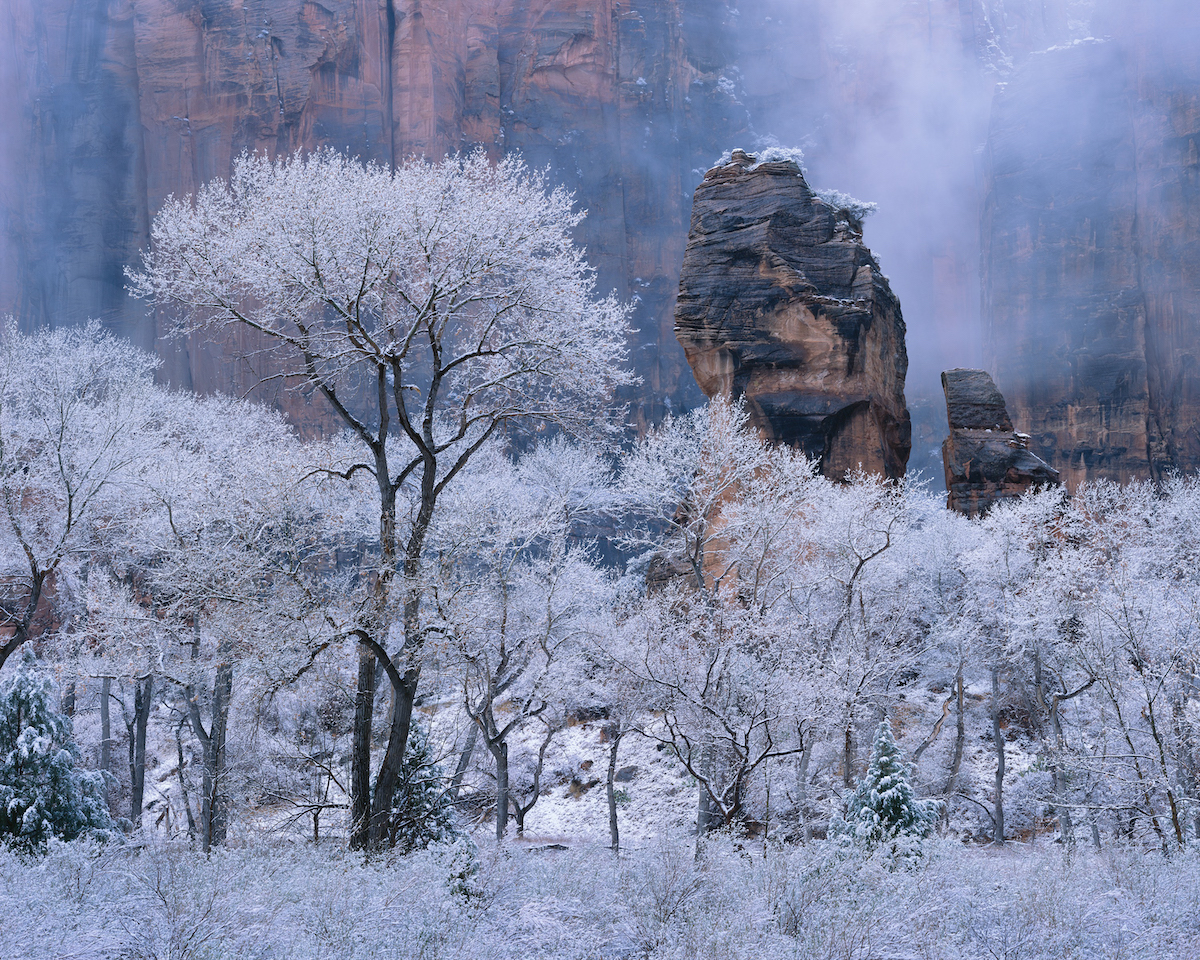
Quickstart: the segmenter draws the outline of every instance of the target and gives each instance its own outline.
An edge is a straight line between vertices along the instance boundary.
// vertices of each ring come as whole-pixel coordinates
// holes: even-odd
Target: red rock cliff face
[[[1110,26],[1118,41],[1081,43],[1033,57],[998,94],[987,149],[987,193],[983,226],[985,348],[1016,419],[1029,427],[1032,451],[1059,470],[1069,488],[1098,477],[1121,481],[1200,469],[1200,159],[1200,54],[1183,44],[1171,46],[1169,31],[1142,32],[1147,22],[1119,8]],[[1199,25],[1197,11],[1181,6],[1172,28],[1185,37]]]
[[[328,145],[383,162],[481,147],[494,154],[520,149],[532,165],[548,164],[590,212],[580,235],[604,285],[637,302],[635,362],[645,379],[646,416],[673,393],[679,399],[695,389],[670,329],[691,190],[712,158],[746,130],[745,111],[721,76],[732,59],[723,0],[73,0],[9,0],[0,11],[0,48],[17,51],[4,68],[3,247],[0,251],[0,303],[28,324],[76,322],[93,315],[149,346],[164,318],[149,322],[123,292],[122,268],[146,245],[149,219],[168,194],[183,194],[226,172],[243,149],[278,154]],[[174,380],[237,389],[253,374],[231,369],[222,351],[194,344],[169,369]]]

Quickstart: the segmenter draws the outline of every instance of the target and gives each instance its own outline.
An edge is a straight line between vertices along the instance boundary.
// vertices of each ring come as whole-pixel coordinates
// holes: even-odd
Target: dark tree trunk
[[[74,717],[76,706],[76,679],[72,679],[65,685],[61,699],[61,710],[63,714],[69,717]]]
[[[380,849],[387,844],[395,791],[401,772],[410,729],[419,673],[414,669],[407,673],[402,684],[392,690],[392,714],[387,748],[376,778],[370,813],[370,824],[368,840],[371,849]]]
[[[995,776],[995,792],[993,816],[994,834],[994,843],[999,844],[1005,843],[1005,826],[1003,800],[1003,783],[1005,772],[1005,740],[1000,721],[999,686],[999,667],[993,667],[991,674],[992,698],[992,722],[994,743],[997,759],[997,768]]]
[[[136,830],[141,827],[144,792],[147,729],[151,705],[152,689],[152,674],[134,681],[134,708],[132,718],[126,716],[126,724],[129,735],[129,759],[131,786],[130,818]]]
[[[495,823],[495,833],[497,840],[502,840],[506,831],[509,806],[509,780],[508,745],[504,742],[489,744],[489,749],[493,756],[496,764],[496,779],[497,789]]]
[[[460,795],[462,783],[474,752],[479,732],[478,728],[473,722],[468,732],[466,742],[460,754],[458,762],[448,790],[448,795],[452,803],[456,802]]]
[[[376,688],[376,655],[368,648],[360,645],[358,679],[355,702],[355,715],[353,729],[351,767],[350,848],[359,850],[368,848],[370,828],[370,782],[371,734]]]
[[[194,689],[188,689],[188,708],[193,732],[201,744],[203,756],[200,829],[201,846],[203,853],[208,853],[213,845],[222,845],[227,837],[228,815],[224,780],[226,768],[226,736],[233,681],[233,667],[231,663],[221,663],[217,669],[212,698],[210,730],[205,731],[200,712],[200,706]]]
[[[556,731],[554,727],[547,725],[547,731],[540,746],[534,771],[531,791],[528,803],[522,803],[519,797],[513,805],[517,828],[517,834],[519,838],[524,835],[526,817],[536,804],[540,793],[540,780],[544,767],[544,761],[545,755]]]

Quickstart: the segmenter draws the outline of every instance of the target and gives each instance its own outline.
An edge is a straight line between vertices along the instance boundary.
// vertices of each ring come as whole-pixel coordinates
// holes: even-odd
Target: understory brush
[[[616,857],[608,849],[438,846],[403,857],[365,858],[331,847],[274,842],[215,851],[206,859],[184,845],[100,846],[86,842],[54,843],[41,859],[0,848],[0,956],[8,958],[121,958],[125,960],[332,960],[336,958],[418,958],[422,960],[549,957],[588,960],[723,958],[866,960],[882,957],[1119,960],[1200,956],[1200,856],[1190,852],[1173,858],[1115,845],[1099,853],[1051,846],[978,848],[932,839],[918,865],[900,871],[883,855],[846,855],[833,844],[816,843],[801,847],[743,846],[721,837],[706,844],[696,860],[692,841],[663,842]]]

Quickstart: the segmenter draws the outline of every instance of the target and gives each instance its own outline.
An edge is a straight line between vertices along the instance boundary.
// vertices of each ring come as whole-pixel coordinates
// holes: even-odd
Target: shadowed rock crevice
[[[862,243],[861,224],[814,195],[796,163],[759,162],[742,151],[734,151],[730,162],[710,170],[696,192],[676,314],[675,331],[704,394],[746,400],[755,424],[769,440],[796,446],[818,462],[824,475],[840,480],[859,468],[895,479],[904,474],[911,443],[911,428],[903,391],[907,363],[904,323],[899,304],[871,251]]]

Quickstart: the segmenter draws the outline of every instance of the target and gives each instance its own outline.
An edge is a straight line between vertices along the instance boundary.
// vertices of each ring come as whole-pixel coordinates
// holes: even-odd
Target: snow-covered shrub
[[[834,836],[847,838],[852,844],[867,850],[873,850],[886,844],[891,846],[899,853],[907,855],[909,842],[927,837],[933,829],[939,810],[938,802],[918,800],[910,782],[908,765],[901,759],[899,747],[895,742],[890,722],[885,718],[880,724],[875,737],[871,763],[864,777],[859,781],[849,802],[844,820],[831,823],[831,832]]]
[[[797,147],[786,147],[773,137],[769,137],[758,141],[753,151],[743,151],[751,157],[752,162],[750,168],[752,170],[765,163],[792,162],[803,172],[805,170],[803,149]],[[742,148],[734,148],[725,152],[715,161],[714,166],[724,166],[732,161],[734,150]]]
[[[834,189],[820,189],[813,191],[815,196],[832,208],[840,219],[848,220],[851,224],[860,229],[864,218],[878,211],[878,203],[862,201],[850,195]]]
[[[43,848],[52,837],[70,841],[84,834],[106,839],[114,828],[103,795],[103,775],[77,769],[78,755],[73,739],[71,719],[58,711],[50,677],[37,669],[36,657],[27,646],[16,670],[0,682],[0,837],[26,849]]]

